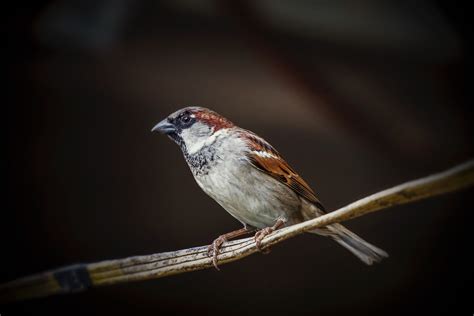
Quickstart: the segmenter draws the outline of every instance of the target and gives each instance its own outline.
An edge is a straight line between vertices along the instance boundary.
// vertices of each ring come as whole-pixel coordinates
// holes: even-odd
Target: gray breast
[[[204,173],[195,176],[196,180],[203,190],[217,202],[233,216],[241,222],[259,228],[272,226],[278,218],[289,220],[300,210],[301,202],[300,198],[290,189],[267,175],[256,169],[247,161],[233,157],[228,157],[228,160],[216,159],[213,168]]]

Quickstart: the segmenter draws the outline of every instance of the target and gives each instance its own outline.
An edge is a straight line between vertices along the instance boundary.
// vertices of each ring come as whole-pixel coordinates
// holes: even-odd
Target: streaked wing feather
[[[250,150],[247,155],[248,159],[255,168],[267,174],[290,188],[296,193],[310,202],[316,205],[320,210],[324,210],[323,206],[316,196],[314,192],[310,187],[288,164],[274,148],[264,140],[250,132],[245,134],[249,145]]]

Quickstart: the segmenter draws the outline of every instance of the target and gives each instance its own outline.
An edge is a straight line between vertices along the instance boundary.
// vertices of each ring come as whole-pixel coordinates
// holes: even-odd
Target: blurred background
[[[450,1],[268,1],[195,1],[69,0],[5,6],[2,11],[4,88],[3,129],[7,147],[1,159],[4,185],[0,229],[2,255],[0,282],[60,266],[172,250],[207,244],[219,235],[241,226],[197,187],[178,147],[165,137],[149,131],[160,120],[180,107],[195,105],[209,107],[269,140],[315,190],[329,211],[393,185],[442,170],[473,157],[472,88],[467,81],[471,73],[470,15],[466,7]],[[81,294],[53,297],[0,307],[1,315],[36,314],[86,315],[98,313],[131,314],[287,314],[291,312],[325,315],[398,315],[417,310],[419,314],[445,314],[457,309],[470,316],[473,312],[472,205],[472,189],[379,212],[347,222],[348,227],[390,254],[390,259],[369,268],[331,240],[311,235],[298,237],[275,246],[270,255],[256,255],[222,267],[221,273],[211,269],[156,280],[92,289]]]

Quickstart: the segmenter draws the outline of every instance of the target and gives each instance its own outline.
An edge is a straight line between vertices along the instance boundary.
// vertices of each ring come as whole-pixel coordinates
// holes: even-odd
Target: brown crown
[[[217,131],[224,128],[229,128],[235,126],[231,121],[215,112],[205,109],[200,109],[194,112],[194,113],[197,119],[202,122],[210,126],[214,126],[214,131]]]

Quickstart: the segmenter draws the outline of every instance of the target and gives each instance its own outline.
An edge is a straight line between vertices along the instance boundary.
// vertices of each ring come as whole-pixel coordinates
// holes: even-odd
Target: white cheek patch
[[[188,145],[188,143],[186,143],[186,147],[188,154],[192,155],[197,152],[202,148],[205,146],[205,140],[201,140],[194,142]]]
[[[278,158],[278,157],[268,152],[264,151],[253,151],[254,154],[263,158]]]
[[[204,133],[204,131],[200,131],[193,126],[192,128],[186,129],[182,131],[181,136],[186,146],[187,152],[192,155],[193,154],[197,152],[202,148],[204,147],[209,136]],[[210,133],[210,131],[207,132]]]
[[[189,128],[182,131],[181,136],[186,145],[186,147],[188,154],[192,155],[200,151],[201,149],[214,143],[219,136],[224,133],[223,129],[213,133],[214,129],[205,124],[200,123],[196,123]]]

